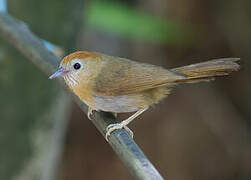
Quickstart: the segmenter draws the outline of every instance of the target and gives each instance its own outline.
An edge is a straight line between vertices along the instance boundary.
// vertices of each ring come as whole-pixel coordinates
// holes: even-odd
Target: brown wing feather
[[[104,96],[118,96],[136,93],[139,92],[161,86],[174,84],[174,82],[178,80],[185,79],[186,77],[185,75],[181,75],[177,73],[169,71],[161,67],[143,63],[140,63],[126,59],[122,58],[116,58],[109,56],[105,56],[103,66],[101,71],[98,75],[95,80],[94,90],[97,95]]]

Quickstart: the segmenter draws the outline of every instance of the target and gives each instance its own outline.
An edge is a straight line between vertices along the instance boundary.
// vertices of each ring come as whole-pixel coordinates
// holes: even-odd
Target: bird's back
[[[161,67],[149,64],[132,61],[127,59],[108,56],[105,56],[103,64],[100,72],[95,79],[94,91],[100,96],[110,97],[113,96],[120,96],[124,95],[133,94],[144,91],[154,88],[164,86],[173,85],[177,80],[181,80],[186,78],[186,76],[165,69]]]

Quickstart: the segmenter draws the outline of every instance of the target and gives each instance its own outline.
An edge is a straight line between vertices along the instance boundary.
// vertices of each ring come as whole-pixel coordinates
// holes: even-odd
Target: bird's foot
[[[108,142],[110,140],[108,139],[112,132],[118,129],[120,129],[124,128],[129,134],[133,139],[133,135],[134,135],[132,131],[127,127],[127,122],[125,121],[120,122],[122,123],[110,124],[111,125],[107,126],[106,130],[106,134],[105,137]]]
[[[92,120],[91,119],[91,117],[90,117],[93,113],[94,110],[90,107],[88,107],[88,111],[87,116],[88,114],[88,119]]]

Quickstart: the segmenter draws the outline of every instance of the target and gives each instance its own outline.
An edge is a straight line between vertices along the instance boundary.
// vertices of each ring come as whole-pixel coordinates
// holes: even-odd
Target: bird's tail
[[[185,66],[177,68],[172,69],[171,71],[172,71],[179,74],[185,75],[186,77],[177,81],[179,83],[193,83],[197,82],[214,80],[214,77],[219,76],[224,76],[229,74],[234,71],[238,71],[240,67],[241,66],[237,63],[241,60],[238,58],[221,58],[223,59],[218,59],[200,63]]]

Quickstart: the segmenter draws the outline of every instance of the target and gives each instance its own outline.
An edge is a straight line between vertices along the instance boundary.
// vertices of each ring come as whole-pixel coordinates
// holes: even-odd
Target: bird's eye
[[[75,70],[77,70],[81,68],[81,64],[79,63],[75,63],[73,66]]]

